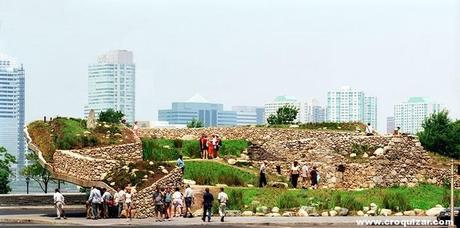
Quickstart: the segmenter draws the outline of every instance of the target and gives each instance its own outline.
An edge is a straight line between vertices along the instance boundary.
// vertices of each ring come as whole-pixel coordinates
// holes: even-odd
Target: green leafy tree
[[[272,114],[267,118],[267,122],[272,125],[281,124],[292,124],[296,118],[299,110],[295,106],[291,105],[283,105],[285,106],[279,108],[276,113],[277,114]]]
[[[445,111],[437,112],[432,114],[422,123],[423,131],[419,132],[418,135],[420,141],[425,149],[435,152],[439,154],[455,158],[460,158],[460,121],[453,122],[448,116],[448,112],[444,110]]]
[[[16,163],[16,159],[13,155],[9,154],[5,148],[0,146],[0,194],[6,194],[11,191],[11,189],[9,185],[10,180],[10,176],[14,175],[13,174],[11,170],[11,164],[12,164]]]
[[[38,160],[38,156],[34,153],[29,153],[25,155],[28,161],[29,159],[29,165],[26,166],[20,173],[24,176],[29,177],[38,183],[43,192],[46,193],[48,192],[48,185],[51,180],[52,182],[52,174],[45,168],[40,164]]]
[[[187,128],[202,128],[204,126],[202,122],[199,120],[195,118],[194,118],[189,122],[187,124]]]
[[[99,116],[98,121],[101,122],[112,123],[116,124],[121,123],[121,121],[124,116],[124,114],[120,111],[116,111],[112,109],[108,109],[107,111],[104,111],[99,114]]]

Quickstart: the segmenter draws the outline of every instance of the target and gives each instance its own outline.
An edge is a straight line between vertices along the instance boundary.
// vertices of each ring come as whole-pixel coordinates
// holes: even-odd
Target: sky
[[[411,96],[425,96],[446,106],[454,118],[460,118],[460,0],[340,0],[336,1],[328,0],[193,0],[124,0],[0,0],[0,51],[18,59],[26,68],[26,120],[30,121],[47,116],[82,116],[87,99],[87,65],[95,62],[98,55],[113,49],[125,49],[133,51],[136,65],[136,120],[156,120],[158,109],[169,108],[172,101],[184,101],[198,93],[210,101],[223,103],[228,110],[234,105],[262,105],[280,95],[290,95],[302,100],[316,98],[325,105],[327,91],[348,85],[378,98],[378,129],[386,129],[385,117],[393,115],[393,105],[405,101]]]

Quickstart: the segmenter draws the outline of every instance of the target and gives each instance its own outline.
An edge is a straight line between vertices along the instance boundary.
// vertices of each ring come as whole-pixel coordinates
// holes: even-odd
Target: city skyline
[[[83,117],[81,110],[87,102],[87,67],[99,53],[115,49],[125,49],[133,51],[136,56],[136,115],[140,120],[155,119],[157,110],[167,107],[173,101],[182,99],[198,92],[207,97],[225,104],[226,109],[238,105],[262,105],[281,93],[300,97],[316,97],[322,104],[326,104],[326,91],[345,85],[360,89],[379,99],[378,126],[383,130],[386,118],[393,115],[393,106],[399,102],[413,96],[429,97],[444,104],[455,118],[460,118],[460,77],[458,48],[459,22],[458,1],[359,2],[360,10],[355,9],[358,2],[350,1],[347,6],[334,1],[340,10],[328,1],[315,1],[308,3],[289,1],[267,3],[235,1],[225,3],[231,7],[221,9],[209,1],[197,1],[192,4],[182,1],[168,3],[140,1],[134,9],[126,2],[109,3],[104,1],[91,2],[51,1],[46,4],[18,0],[20,1],[2,1],[0,12],[0,51],[16,57],[21,62],[27,65],[28,75],[26,98],[26,118],[28,122],[45,116],[64,115]],[[23,14],[35,16],[33,21],[22,19]],[[172,17],[166,12],[177,12],[178,17]],[[119,14],[127,15],[123,19],[112,16]],[[34,34],[34,40],[27,39],[28,34]],[[107,8],[100,12],[94,8]],[[118,30],[124,26],[128,30]],[[196,13],[203,16],[194,17]]]

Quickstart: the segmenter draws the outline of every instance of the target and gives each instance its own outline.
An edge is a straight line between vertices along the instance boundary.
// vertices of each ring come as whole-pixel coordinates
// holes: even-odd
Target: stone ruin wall
[[[366,137],[359,133],[332,131],[325,131],[294,129],[254,128],[241,127],[239,128],[214,128],[192,129],[146,129],[141,132],[143,137],[198,139],[200,135],[217,133],[224,139],[246,139],[261,148],[263,156],[251,156],[251,147],[249,153],[253,166],[258,166],[262,160],[267,159],[270,164],[268,168],[269,173],[276,174],[275,165],[279,163],[285,176],[293,160],[306,161],[310,167],[316,166],[320,173],[322,188],[342,188],[351,189],[395,186],[414,186],[419,183],[430,183],[441,185],[450,175],[450,170],[446,167],[438,167],[423,148],[417,138],[406,136],[376,136]],[[367,158],[361,155],[351,158],[353,144],[368,145],[370,149],[367,153]],[[340,164],[344,164],[346,168],[342,180],[336,168]],[[456,183],[460,188],[460,176],[456,175]],[[379,152],[375,153],[378,148]]]

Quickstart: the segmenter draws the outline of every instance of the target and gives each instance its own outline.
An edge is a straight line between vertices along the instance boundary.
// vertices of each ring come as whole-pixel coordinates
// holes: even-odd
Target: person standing
[[[224,192],[224,187],[220,188],[220,191],[218,195],[219,207],[219,214],[221,218],[221,222],[224,222],[224,218],[226,213],[226,207],[228,199],[228,195]]]
[[[126,196],[125,187],[120,188],[122,189],[118,188],[119,201],[118,204],[118,217],[121,217],[123,209],[125,209],[123,208],[127,209],[127,207],[125,208],[126,198]]]
[[[214,147],[213,140],[209,140],[207,141],[208,155],[210,159],[214,159]],[[214,136],[213,137],[214,139]]]
[[[169,187],[167,187],[164,196],[164,209],[165,219],[169,219],[173,217],[171,214],[171,210],[172,198],[173,193],[171,192],[171,188]]]
[[[177,166],[181,169],[183,174],[184,174],[185,168],[185,162],[183,160],[183,156],[181,155],[179,155],[179,159],[178,157],[176,164],[177,162]]]
[[[119,193],[121,189],[118,187],[116,192],[114,193],[113,200],[114,204],[113,205],[113,217],[117,218],[118,216],[119,218],[119,207],[120,199],[120,195]]]
[[[308,173],[309,172],[308,167],[306,162],[303,162],[303,164],[301,168],[302,185],[303,188],[307,188],[308,182],[309,182]]]
[[[184,217],[185,219],[188,215],[189,212],[190,214],[189,218],[193,218],[193,214],[191,210],[191,206],[194,202],[194,195],[193,191],[190,186],[191,185],[187,184],[184,195],[185,204],[185,208]]]
[[[259,187],[265,187],[263,186],[267,185],[266,172],[266,167],[268,163],[268,161],[264,161],[261,165],[259,171]]]
[[[97,220],[99,215],[98,216],[99,206],[102,202],[102,197],[99,189],[97,189],[94,185],[91,190],[90,195],[88,201],[91,205],[92,209],[93,217],[94,220]]]
[[[109,191],[108,191],[104,188],[102,188],[103,193],[102,197],[103,201],[103,218],[107,219],[109,216],[109,207],[111,203],[112,199],[112,196]]]
[[[366,136],[373,136],[375,132],[370,123],[368,123],[366,128],[365,130]]]
[[[60,218],[66,219],[64,211],[65,200],[63,195],[61,194],[59,189],[57,187],[53,196],[54,202],[55,207],[57,211],[57,215],[56,219],[62,219]]]
[[[209,188],[207,186],[203,195],[203,214],[202,221],[205,222],[207,216],[208,223],[209,221],[210,223],[212,212],[212,204],[214,200],[214,199],[213,195],[209,192]]]
[[[215,156],[217,158],[219,158],[219,152],[220,148],[222,145],[222,141],[218,134],[216,134],[215,137],[215,143],[214,145],[215,149],[214,147],[215,152],[214,150]]]
[[[176,186],[175,191],[172,196],[173,200],[174,213],[173,216],[176,217],[176,214],[178,208],[179,210],[179,215],[182,216],[183,199],[182,201],[183,196],[181,192],[179,187],[177,187]]]
[[[131,188],[126,188],[125,199],[127,215],[127,219],[128,221],[132,220],[132,210],[134,206],[132,202],[132,198],[134,193],[133,193]]]
[[[318,183],[319,175],[317,171],[317,168],[315,167],[314,166],[310,173],[311,183],[312,188],[315,189],[317,188]]]
[[[290,177],[291,183],[293,187],[293,188],[297,188],[297,185],[299,176],[300,168],[297,161],[294,161],[292,167],[291,165],[290,173]]]
[[[208,141],[207,136],[204,134],[203,134],[200,139],[201,158],[204,159],[208,159],[208,149],[207,145]]]
[[[164,205],[164,196],[165,198],[164,192],[164,188],[160,188],[158,185],[156,188],[156,190],[153,195],[154,200],[155,210],[156,221],[160,221],[161,222],[163,221]]]

